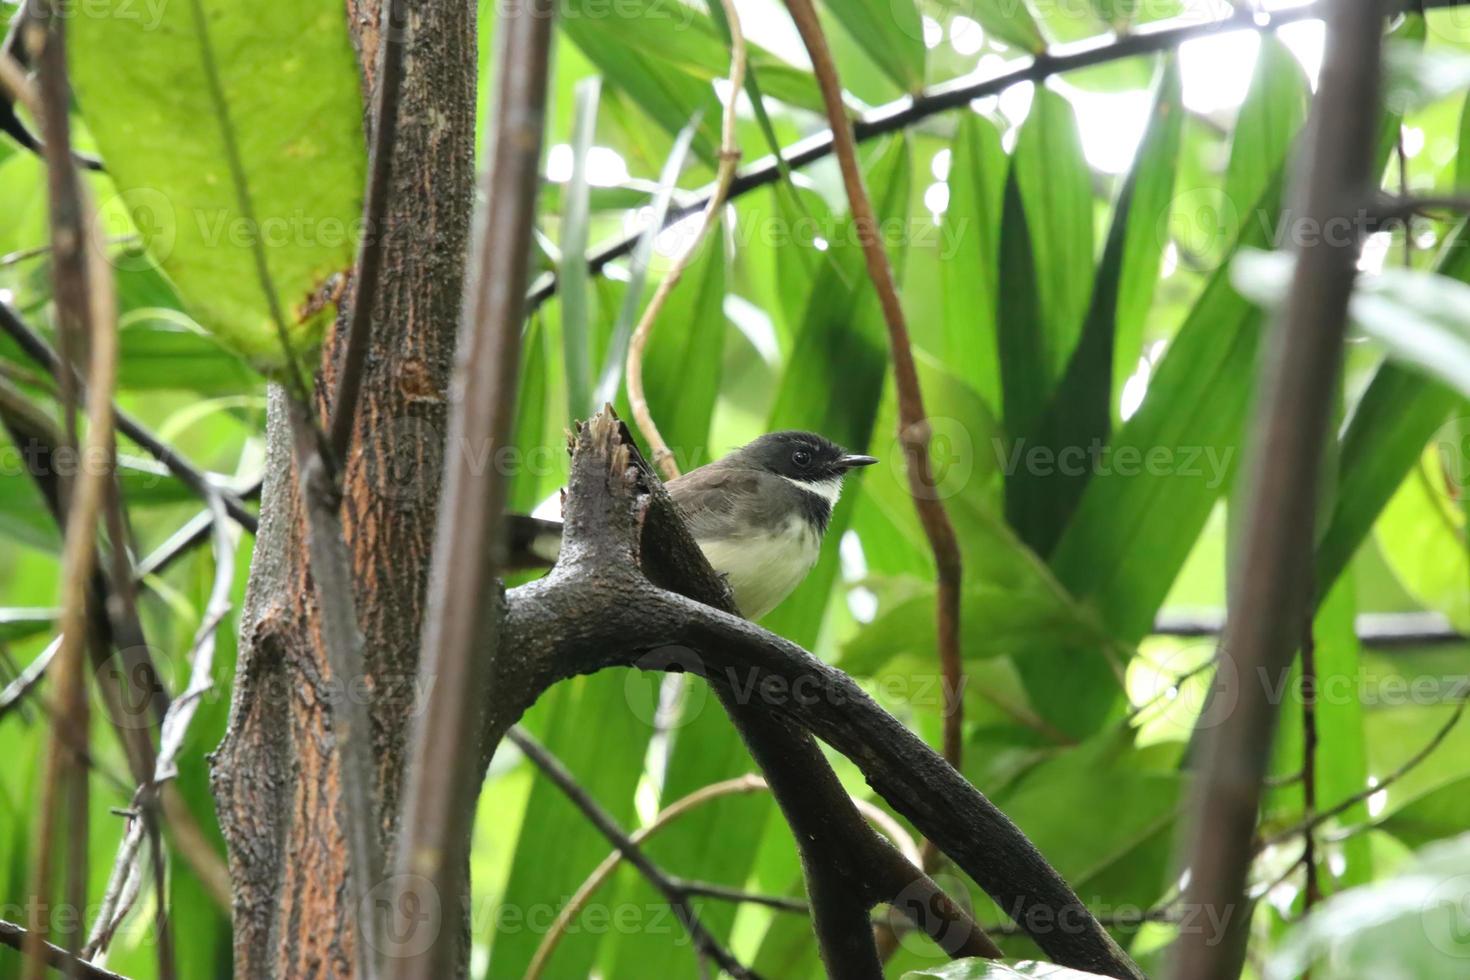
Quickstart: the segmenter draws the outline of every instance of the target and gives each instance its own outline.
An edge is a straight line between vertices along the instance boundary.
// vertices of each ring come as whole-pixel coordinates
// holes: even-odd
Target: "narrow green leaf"
[[[1084,155],[1073,108],[1062,95],[1038,85],[1029,114],[1019,130],[1011,167],[1026,217],[1038,283],[1038,300],[1041,314],[1042,346],[1050,381],[1044,393],[1048,393],[1064,370],[1076,343],[1090,302],[1094,269],[1092,176]]]
[[[1169,207],[1183,115],[1178,70],[1171,60],[1160,81],[1150,126],[1140,147],[1138,158],[1121,190],[1097,275],[1091,304],[1083,330],[1064,377],[1036,429],[1023,435],[1016,445],[1026,452],[1040,446],[1061,464],[1041,472],[1025,465],[1007,476],[1006,518],[1031,548],[1044,555],[1052,550],[1090,477],[1088,454],[1106,444],[1111,430],[1116,370],[1113,359],[1126,323],[1130,335],[1126,343],[1135,351],[1158,272],[1162,245],[1158,234]]]
[[[1036,54],[1046,49],[1046,42],[1028,3],[1002,0],[979,0],[966,6],[970,9],[963,11],[979,22],[986,33],[1006,44],[1017,47],[1026,52]]]
[[[314,351],[336,307],[329,295],[332,278],[349,272],[355,252],[365,165],[359,73],[343,5],[323,0],[280,6],[265,16],[258,9],[214,0],[196,0],[160,6],[150,17],[138,17],[127,0],[104,0],[102,6],[70,22],[70,79],[119,195],[102,206],[126,209],[152,257],[167,271],[201,324],[264,371],[284,367],[274,312],[279,309],[292,345],[304,358]]]
[[[567,191],[567,202],[562,218],[559,244],[562,258],[558,273],[562,314],[562,351],[567,390],[568,420],[588,418],[596,407],[592,400],[590,311],[591,293],[585,257],[589,239],[588,183],[587,162],[594,137],[600,92],[600,78],[593,76],[579,81],[575,90],[575,115],[572,136],[573,167]]]
[[[1235,129],[1224,184],[1226,197],[1241,216],[1260,197],[1279,169],[1305,119],[1310,90],[1306,77],[1294,55],[1275,34],[1261,34],[1259,52],[1246,100],[1242,105]]]
[[[997,360],[996,313],[999,290],[999,257],[1001,216],[1008,164],[997,125],[974,112],[964,112],[951,144],[951,163],[948,181],[950,200],[942,219],[945,241],[954,243],[939,265],[943,284],[944,354],[952,368],[994,408],[1000,405],[1000,370]]]

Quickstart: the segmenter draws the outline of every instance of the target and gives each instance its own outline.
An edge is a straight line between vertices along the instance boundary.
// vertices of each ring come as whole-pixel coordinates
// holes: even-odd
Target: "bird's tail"
[[[559,555],[563,526],[561,522],[542,519],[520,514],[507,514],[505,520],[504,528],[508,536],[507,572],[549,567],[555,563]]]

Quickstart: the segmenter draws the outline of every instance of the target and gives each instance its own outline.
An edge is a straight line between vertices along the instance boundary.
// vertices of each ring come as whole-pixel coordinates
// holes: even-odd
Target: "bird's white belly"
[[[820,540],[814,528],[806,521],[793,517],[778,531],[741,540],[720,539],[699,541],[701,549],[713,568],[727,577],[737,605],[744,616],[753,620],[761,618],[790,594],[815,564],[820,550]]]

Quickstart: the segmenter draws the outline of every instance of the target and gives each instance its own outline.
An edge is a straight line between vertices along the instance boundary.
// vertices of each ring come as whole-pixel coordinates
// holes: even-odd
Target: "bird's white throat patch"
[[[828,504],[835,507],[840,495],[843,480],[839,477],[817,482],[809,482],[787,477],[783,475],[783,479],[802,490],[816,495],[826,500]]]

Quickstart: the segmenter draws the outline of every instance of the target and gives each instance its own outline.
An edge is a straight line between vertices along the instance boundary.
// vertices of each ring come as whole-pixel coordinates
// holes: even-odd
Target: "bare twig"
[[[1290,661],[1307,607],[1306,582],[1310,568],[1322,454],[1337,384],[1349,296],[1353,286],[1360,243],[1355,236],[1321,236],[1300,249],[1288,299],[1266,343],[1246,475],[1241,555],[1222,647],[1243,676],[1277,676]],[[1248,929],[1243,894],[1253,851],[1251,845],[1277,712],[1263,685],[1242,685],[1234,710],[1219,726],[1203,733],[1202,769],[1194,792],[1188,903],[1230,917],[1224,938],[1182,932],[1175,946],[1170,975],[1191,980],[1214,980],[1238,975]],[[1298,220],[1319,228],[1344,221],[1370,202],[1377,185],[1371,166],[1377,140],[1382,7],[1372,0],[1326,6],[1326,54],[1294,195]]]
[[[210,539],[214,518],[212,510],[207,508],[197,514],[182,526],[153,552],[138,563],[135,573],[138,582],[149,576],[160,574],[185,554]],[[238,496],[243,500],[258,499],[264,482],[258,478],[240,492]]]
[[[1385,791],[1424,762],[1445,740],[1465,714],[1470,693],[1470,686],[1461,686],[1450,698],[1456,703],[1452,714],[1422,747],[1381,780],[1347,797],[1330,807],[1312,814],[1300,823],[1274,834],[1262,842],[1257,852],[1284,842],[1299,834],[1310,834],[1326,823],[1362,803],[1374,795]]]
[[[220,496],[230,517],[254,534],[256,530],[256,518],[235,494],[214,484],[207,475],[129,414],[114,405],[113,411],[117,429],[159,461],[187,487],[207,502],[213,494]],[[60,382],[69,375],[72,379],[71,384],[78,390],[85,390],[73,368],[66,368],[56,351],[6,303],[0,301],[0,328],[16,342],[23,352]]]
[[[353,279],[353,297],[345,350],[330,422],[329,441],[334,458],[343,463],[349,450],[357,404],[364,376],[383,255],[404,61],[404,26],[407,15],[405,0],[385,0],[382,5],[379,48],[375,76],[374,112],[364,210],[363,235]]]
[[[539,980],[567,929],[580,914],[595,893],[612,875],[623,860],[623,852],[616,849],[598,865],[567,902],[562,905],[555,920],[544,935],[527,968],[523,980]],[[653,821],[629,835],[630,843],[640,846],[683,815],[724,796],[764,791],[767,787],[765,781],[757,776],[749,774],[705,786],[681,798],[659,812]]]
[[[720,0],[730,32],[731,58],[729,76],[729,90],[723,110],[719,161],[713,188],[704,207],[699,228],[690,246],[677,255],[672,266],[656,290],[635,329],[630,342],[626,364],[626,383],[630,408],[640,431],[649,444],[654,465],[660,469],[666,480],[679,476],[678,464],[651,415],[644,392],[642,374],[644,353],[658,315],[674,287],[678,284],[689,262],[718,221],[733,180],[740,155],[736,133],[736,107],[743,88],[746,68],[746,45],[738,12],[733,0]]]
[[[91,980],[129,980],[124,976],[94,965],[47,941],[34,939],[34,935],[18,924],[0,920],[0,943],[23,952],[27,958],[28,967],[33,961],[39,965],[48,965],[66,975]]]
[[[508,489],[502,472],[480,473],[471,454],[456,453],[448,464],[430,575],[429,611],[425,618],[420,676],[433,680],[427,702],[411,729],[396,867],[394,913],[411,900],[433,901],[455,917],[469,884],[464,878],[481,759],[474,750],[484,710],[485,679],[497,672],[500,602],[488,599],[505,546],[500,527]],[[496,25],[495,80],[488,169],[482,183],[487,203],[478,220],[456,364],[455,399],[450,415],[447,445],[502,446],[509,440],[516,404],[517,376],[546,101],[553,9],[550,0],[535,0],[506,8]],[[430,944],[393,960],[393,975],[404,980],[425,980],[454,974],[460,953],[459,930],[439,921],[428,925],[438,931]],[[421,923],[395,921],[394,935],[407,935]]]
[[[698,955],[710,958],[725,972],[736,978],[756,978],[756,974],[742,965],[701,923],[690,902],[691,894],[682,883],[666,874],[649,859],[615,821],[586,791],[558,759],[521,728],[513,727],[507,736],[564,794],[639,873],[664,896],[688,933]]]
[[[68,91],[61,19],[48,4],[27,38],[29,49],[39,49],[39,95],[34,94],[9,57],[0,58],[0,73],[6,86],[41,119],[46,145],[51,240],[56,249],[54,292],[60,322],[74,325],[85,335],[88,348],[87,428],[83,458],[95,461],[112,459],[112,394],[116,373],[115,299],[110,266],[84,244],[96,212],[70,155]],[[96,559],[95,534],[111,471],[106,465],[86,467],[70,489],[63,546],[61,641],[55,660],[55,710],[45,768],[35,856],[28,893],[41,909],[49,907],[55,827],[63,811],[69,819],[66,901],[79,910],[86,902],[87,810],[86,752],[89,711],[85,692],[84,651],[88,636],[90,587]],[[37,911],[32,917],[25,974],[28,979],[40,977],[47,921]],[[81,753],[71,744],[78,739]]]
[[[1302,778],[1304,822],[1310,822],[1317,810],[1316,778],[1318,743],[1318,728],[1316,710],[1318,679],[1316,664],[1316,642],[1311,599],[1307,603],[1301,650],[1303,763],[1301,773]],[[1309,829],[1304,832],[1302,861],[1306,870],[1303,913],[1308,913],[1321,898],[1320,886],[1316,864],[1316,844],[1313,832]]]
[[[136,860],[145,827],[146,814],[163,784],[176,776],[176,761],[201,698],[213,687],[212,666],[218,628],[229,612],[235,565],[235,550],[221,498],[212,499],[215,577],[204,612],[186,657],[190,665],[189,685],[171,702],[162,722],[159,746],[152,781],[139,787],[134,808],[140,815],[131,821],[120,846],[102,903],[84,950],[88,958],[105,948],[132,907],[138,888],[129,885],[139,875]],[[209,885],[209,875],[200,876]]]

